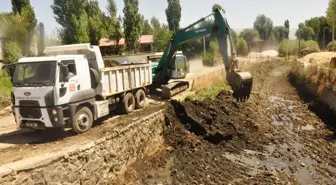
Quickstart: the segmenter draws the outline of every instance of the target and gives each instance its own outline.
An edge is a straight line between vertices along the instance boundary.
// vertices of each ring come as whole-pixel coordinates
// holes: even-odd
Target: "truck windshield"
[[[13,83],[14,86],[53,86],[55,83],[56,66],[57,62],[55,61],[42,61],[44,62],[39,62],[21,63],[17,64],[14,74]]]

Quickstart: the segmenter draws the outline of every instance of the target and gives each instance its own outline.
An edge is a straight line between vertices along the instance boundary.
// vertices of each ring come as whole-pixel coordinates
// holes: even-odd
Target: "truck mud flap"
[[[190,85],[188,81],[177,81],[170,83],[161,87],[162,91],[161,92],[161,98],[168,99],[169,99],[174,96],[188,89]]]

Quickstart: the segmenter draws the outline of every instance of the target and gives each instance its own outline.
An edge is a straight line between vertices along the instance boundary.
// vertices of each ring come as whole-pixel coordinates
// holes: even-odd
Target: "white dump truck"
[[[89,44],[77,44],[75,45],[68,45],[51,47],[47,47],[44,52],[46,56],[40,57],[28,57],[19,59],[13,75],[13,88],[12,93],[13,111],[16,122],[21,128],[25,127],[34,128],[72,128],[72,130],[79,134],[85,132],[91,128],[94,121],[102,117],[107,116],[110,112],[115,110],[121,113],[130,113],[135,109],[142,109],[145,105],[148,87],[152,82],[152,71],[150,62],[144,64],[128,65],[106,68],[98,46],[93,46]]]

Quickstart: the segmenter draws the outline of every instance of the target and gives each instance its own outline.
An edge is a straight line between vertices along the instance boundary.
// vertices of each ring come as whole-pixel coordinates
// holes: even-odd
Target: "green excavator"
[[[181,57],[175,53],[181,44],[190,40],[211,34],[215,35],[219,43],[220,53],[223,59],[226,72],[226,79],[233,91],[233,96],[238,100],[243,101],[247,100],[250,96],[253,80],[252,75],[248,72],[243,72],[238,69],[237,61],[235,57],[236,53],[230,33],[230,28],[222,10],[217,9],[211,14],[203,18],[174,34],[167,44],[161,59],[157,66],[155,67],[153,81],[153,85],[161,89],[161,97],[165,98],[169,98],[189,88],[189,82],[181,80],[180,81],[176,80],[172,82],[168,82],[172,79],[181,79],[185,78],[188,70],[188,63],[185,57]],[[197,28],[193,28],[211,17],[215,18],[213,24],[205,27]]]

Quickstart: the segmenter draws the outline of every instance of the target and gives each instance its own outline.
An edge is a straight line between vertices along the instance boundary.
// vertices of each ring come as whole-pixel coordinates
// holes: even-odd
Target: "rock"
[[[170,152],[174,150],[173,147],[170,146],[165,149]]]
[[[151,179],[152,177],[153,179],[153,175],[149,174],[148,176],[147,174],[147,178]]]
[[[306,163],[301,162],[300,166],[301,165],[303,167],[307,166],[304,164]]]

